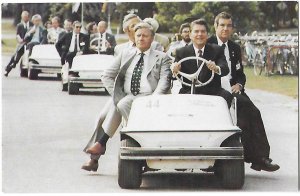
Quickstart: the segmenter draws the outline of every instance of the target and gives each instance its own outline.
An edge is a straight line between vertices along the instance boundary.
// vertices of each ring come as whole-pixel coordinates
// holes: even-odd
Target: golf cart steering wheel
[[[192,85],[194,82],[195,86],[196,87],[200,87],[204,86],[208,84],[212,81],[214,76],[214,72],[212,70],[212,74],[208,81],[207,81],[203,83],[197,79],[204,65],[205,64],[209,62],[205,59],[200,57],[192,56],[191,57],[187,57],[182,59],[177,63],[180,64],[185,61],[190,60],[198,60],[202,61],[202,62],[198,69],[195,73],[191,74],[187,74],[179,71],[176,75],[175,77],[183,84],[187,86],[189,86],[193,87]],[[183,78],[179,78],[178,75],[179,74],[185,78],[191,81],[193,83],[191,84],[187,83],[183,81]]]
[[[90,41],[90,49],[91,47],[95,41],[99,42],[99,39],[101,43],[102,41],[103,40],[99,37],[97,37],[93,39]],[[98,44],[93,50],[96,52],[98,52],[98,55],[100,53],[101,49],[101,47],[100,49]],[[107,43],[107,40],[106,41]]]

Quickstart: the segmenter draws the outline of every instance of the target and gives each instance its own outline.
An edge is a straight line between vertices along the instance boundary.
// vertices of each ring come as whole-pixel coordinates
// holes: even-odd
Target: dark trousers
[[[33,47],[36,45],[39,45],[41,43],[37,42],[29,42],[27,45],[27,50],[29,50],[29,57],[31,55]]]
[[[221,88],[206,88],[200,87],[195,89],[195,94],[212,95],[219,96],[223,97],[226,101],[228,106],[228,108],[230,108],[233,97],[233,95],[231,93],[220,87]],[[189,94],[191,93],[191,89],[190,87],[182,86],[184,87],[180,89],[179,94]]]
[[[243,92],[242,94],[233,94],[237,99],[237,124],[242,130],[242,142],[244,149],[245,162],[258,162],[263,158],[269,158],[270,148],[265,130],[261,114],[259,110],[253,103],[247,95]]]
[[[76,52],[68,52],[65,57],[65,61],[68,62],[70,70],[72,67],[73,60],[76,55]]]
[[[5,70],[9,73],[12,69],[13,68],[14,68],[21,58],[23,56],[24,52],[24,45],[21,46],[17,48],[15,53],[14,53],[9,62],[7,65]]]

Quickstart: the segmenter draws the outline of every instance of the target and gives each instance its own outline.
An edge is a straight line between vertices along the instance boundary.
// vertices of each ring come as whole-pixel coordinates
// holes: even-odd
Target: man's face
[[[52,22],[52,27],[56,29],[57,28],[59,27],[59,24],[57,20],[55,19],[54,19],[50,22]]]
[[[81,29],[81,24],[80,23],[76,23],[74,26],[74,32],[77,34],[79,34]]]
[[[69,32],[72,31],[72,23],[68,21],[65,21],[64,25],[64,29]]]
[[[128,21],[128,26],[127,30],[124,31],[127,33],[130,40],[133,41],[135,40],[135,34],[134,29],[135,25],[139,23],[141,21],[137,18],[133,18]]]
[[[34,18],[32,22],[35,26],[39,26],[41,22],[41,19],[36,18],[35,19]]]
[[[216,34],[223,42],[225,42],[229,39],[232,34],[233,30],[232,21],[231,19],[226,19],[220,18],[218,24],[219,25],[215,24],[215,28]]]
[[[189,36],[190,32],[190,30],[187,26],[186,28],[183,28],[181,34],[182,39],[186,42],[190,42],[190,34]]]
[[[190,35],[190,37],[193,43],[197,46],[199,47],[197,48],[201,48],[206,44],[208,36],[207,30],[205,26],[203,25],[202,25],[197,24],[193,25]]]
[[[99,33],[104,33],[106,30],[106,23],[105,22],[101,22],[99,23],[97,28]]]
[[[139,50],[143,52],[149,49],[153,40],[154,37],[152,35],[150,30],[146,28],[140,28],[142,29],[138,29],[135,33],[135,40],[136,46]]]
[[[22,16],[22,21],[26,22],[26,24],[29,20],[29,15],[25,14],[23,15]]]

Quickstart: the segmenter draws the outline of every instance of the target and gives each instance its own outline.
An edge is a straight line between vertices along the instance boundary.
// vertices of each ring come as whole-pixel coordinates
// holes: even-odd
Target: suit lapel
[[[149,74],[156,64],[158,60],[159,55],[155,53],[155,51],[151,49],[150,50],[149,56],[148,61],[149,59],[148,65],[149,66],[145,67],[147,75]]]

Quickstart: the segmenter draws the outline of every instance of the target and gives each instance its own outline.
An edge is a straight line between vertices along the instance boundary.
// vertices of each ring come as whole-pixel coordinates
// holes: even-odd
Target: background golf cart
[[[35,45],[32,50],[32,53],[29,57],[29,50],[25,50],[24,54],[20,61],[20,76],[23,77],[27,77],[31,80],[34,80],[38,78],[38,74],[41,73],[53,74],[57,74],[57,77],[61,78],[61,68],[62,68],[61,64],[60,57],[55,47],[55,45],[51,44],[48,44],[44,45]]]
[[[98,54],[90,54],[88,55],[79,55],[74,57],[72,67],[70,70],[65,70],[63,74],[63,85],[68,83],[68,90],[69,94],[74,95],[78,94],[79,93],[79,89],[84,88],[96,89],[100,88],[104,88],[106,93],[107,92],[102,82],[101,77],[105,69],[112,64],[114,60],[114,56],[110,55]],[[77,74],[71,74],[69,75],[64,73],[68,73],[69,71],[75,73]]]

